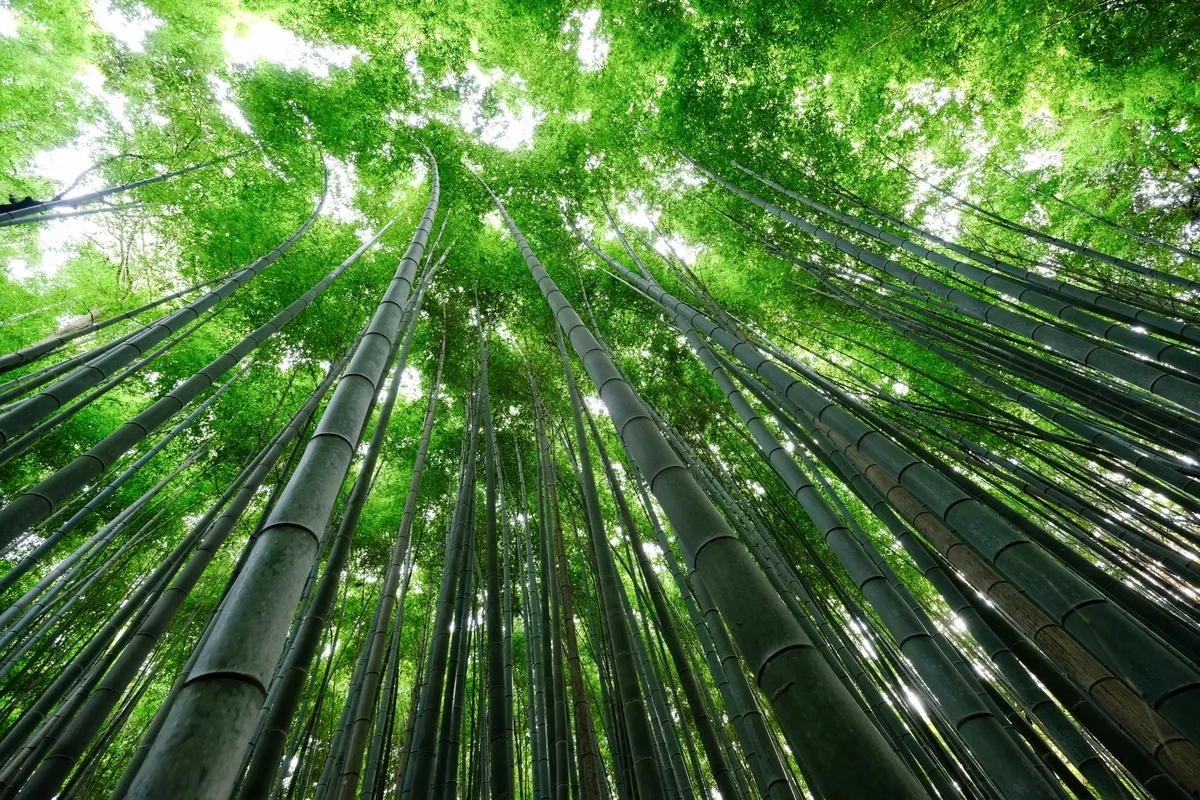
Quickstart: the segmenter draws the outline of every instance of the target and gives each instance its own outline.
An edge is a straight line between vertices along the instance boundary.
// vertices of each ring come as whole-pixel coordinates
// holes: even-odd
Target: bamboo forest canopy
[[[1200,12],[1182,0],[1031,2],[613,0],[605,3],[160,0],[0,0],[0,798],[645,799],[936,798],[1200,798]]]

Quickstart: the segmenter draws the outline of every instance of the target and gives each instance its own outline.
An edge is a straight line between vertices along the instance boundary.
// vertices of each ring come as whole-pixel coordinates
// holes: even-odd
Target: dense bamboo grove
[[[0,408],[0,797],[285,800],[945,798],[1111,800],[1200,797],[1200,222],[1196,206],[1197,14],[1186,4],[657,3],[289,4],[47,2],[0,4],[0,191]]]

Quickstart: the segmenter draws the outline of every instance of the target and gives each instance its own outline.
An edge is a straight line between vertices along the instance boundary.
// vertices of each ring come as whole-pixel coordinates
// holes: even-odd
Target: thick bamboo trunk
[[[135,798],[171,796],[200,798],[231,790],[269,682],[287,636],[291,616],[365,424],[367,408],[376,395],[436,210],[439,191],[435,164],[433,169],[431,199],[397,270],[328,405],[296,471],[261,533],[217,626],[128,795]],[[202,752],[188,744],[195,740],[206,743]]]
[[[598,389],[624,445],[641,470],[676,531],[688,560],[711,586],[722,614],[729,620],[762,691],[769,699],[792,747],[821,792],[883,793],[893,797],[923,797],[925,792],[842,687],[742,545],[662,437],[629,383],[622,379],[609,358],[538,261],[502,204],[492,195],[523,256],[532,275]],[[873,768],[863,771],[864,758]]]
[[[135,337],[101,356],[84,364],[70,376],[41,391],[12,411],[0,415],[0,443],[7,444],[43,417],[54,412],[92,387],[109,380],[124,367],[136,363],[138,369],[148,360],[144,357],[160,343],[168,339],[239,290],[286,254],[290,249],[316,221],[327,197],[329,188],[326,175],[326,185],[314,210],[300,227],[283,242],[248,266],[235,273],[219,286],[180,309],[153,322]]]
[[[45,517],[90,481],[102,474],[120,457],[197,398],[202,392],[301,313],[385,233],[392,223],[388,223],[366,243],[306,293],[262,326],[96,445],[48,478],[15,498],[0,510],[0,548],[8,544]]]
[[[1194,682],[1190,669],[1096,591],[926,465],[921,464],[889,440],[853,418],[834,403],[808,388],[695,310],[624,269],[622,274],[675,313],[679,313],[764,379],[798,422],[813,424],[866,473],[893,506],[949,558],[973,583],[1029,631],[1037,631],[1035,639],[1076,672],[1077,679],[1140,737],[1186,785],[1198,785],[1200,753],[1175,727],[1193,725],[1195,717],[1186,711]],[[1096,660],[1097,649],[1139,688],[1133,691]],[[1020,575],[1020,587],[1045,608],[1033,603],[996,569],[1008,564],[1009,575]],[[990,559],[963,546],[964,542],[976,543],[994,556]],[[1073,637],[1077,635],[1090,642],[1089,653]]]
[[[663,635],[675,669],[681,681],[691,714],[699,732],[702,744],[717,787],[724,797],[736,798],[739,794],[732,771],[726,761],[706,703],[668,606],[661,585],[647,557],[637,525],[630,512],[628,505],[594,421],[589,412],[588,419],[602,464],[621,519],[635,553],[640,571],[649,593],[660,630]]]
[[[500,537],[497,514],[496,454],[488,377],[489,348],[486,339],[483,346],[481,394],[484,405],[483,419],[486,439],[485,458],[485,519],[486,601],[485,612],[488,692],[487,699],[487,755],[490,797],[500,800],[512,800],[514,789],[509,733],[507,725],[511,696],[507,694],[500,578]],[[476,731],[474,735],[482,743],[482,731]]]
[[[154,605],[148,616],[99,685],[59,736],[57,743],[18,795],[27,799],[52,797],[141,668],[144,661],[166,632],[173,619],[251,503],[267,476],[282,456],[287,446],[305,427],[340,373],[333,369],[280,432],[257,456],[251,472],[242,480],[236,494],[227,493],[213,505],[218,510],[228,501],[228,506],[214,517],[210,511],[211,527],[204,517],[195,526],[203,536],[187,565]]]
[[[625,717],[639,793],[653,797],[662,792],[658,760],[650,746],[651,736],[647,706],[638,683],[634,643],[635,633],[631,628],[620,599],[619,580],[602,520],[589,445],[584,427],[581,408],[582,404],[561,334],[556,328],[559,349],[570,398],[582,490],[593,557],[596,563],[599,594],[607,612],[606,619],[613,652],[618,693]]]

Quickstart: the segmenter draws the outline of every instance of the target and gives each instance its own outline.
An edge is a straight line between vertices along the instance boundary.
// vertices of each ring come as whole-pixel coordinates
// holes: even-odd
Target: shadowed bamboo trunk
[[[258,362],[254,359],[231,378],[226,380],[217,390],[128,467],[27,554],[0,581],[0,593],[8,590],[61,541],[68,534],[115,495],[124,484],[199,418]],[[54,567],[41,581],[14,605],[29,601],[46,585],[98,542],[101,534],[97,533]],[[10,608],[0,615],[0,628],[4,627]]]
[[[556,660],[554,649],[558,628],[556,613],[556,594],[553,588],[552,529],[552,508],[550,486],[551,465],[546,441],[545,424],[540,403],[534,402],[535,434],[537,441],[538,465],[539,530],[536,542],[538,548],[540,575],[541,662],[543,670],[543,706],[545,742],[544,751],[547,767],[544,791],[547,798],[556,796],[560,784],[559,773],[566,768],[561,762],[558,746],[561,715],[558,705],[557,689],[561,662]],[[535,379],[531,372],[531,387],[534,397],[538,397]]]
[[[17,798],[50,798],[57,791],[79,757],[135,677],[143,662],[165,633],[172,620],[248,507],[271,470],[282,456],[287,445],[301,433],[340,372],[333,368],[283,429],[260,453],[253,468],[227,506],[208,527],[203,519],[195,526],[208,528],[188,564],[159,600],[96,690],[92,693],[58,738],[58,742],[20,792]]]
[[[133,798],[205,797],[230,791],[233,783],[291,623],[292,614],[364,425],[367,408],[377,392],[436,210],[439,192],[436,164],[431,158],[432,197],[391,282],[332,397],[295,472],[264,527],[216,627],[129,792]]]
[[[1019,233],[1029,238],[1088,257],[1105,264],[1137,274],[1153,278],[1178,287],[1195,290],[1200,288],[1200,284],[1184,277],[1158,270],[1098,251],[1094,249],[1058,238],[1014,222],[956,196],[939,185],[929,182],[906,169],[905,171],[927,185],[1000,227]]]
[[[468,670],[476,629],[469,624],[474,611],[478,572],[475,534],[476,516],[475,488],[473,483],[468,503],[466,527],[470,533],[465,546],[464,563],[461,587],[456,603],[455,622],[450,642],[448,679],[441,710],[442,722],[434,765],[431,798],[457,798],[458,770],[458,755],[468,687]],[[477,418],[477,427],[481,426],[482,420]]]
[[[781,478],[860,590],[864,593],[950,717],[954,725],[1007,798],[1050,796],[1051,790],[1006,733],[969,683],[973,675],[961,676],[935,642],[923,622],[911,612],[905,598],[908,592],[888,581],[819,493],[730,379],[716,357],[699,336],[684,313],[675,312],[674,324],[720,387],[722,393],[753,436],[764,457]]]
[[[968,263],[951,258],[845,214],[785,187],[735,163],[737,168],[769,187],[869,237],[904,250],[976,283],[1027,304],[1050,316],[1075,325],[1095,337],[1112,341],[1150,360],[1159,361],[1195,375],[1200,371],[1200,358],[1185,349],[1157,340],[1145,333],[1101,319],[1069,302],[1055,299],[1027,286]]]
[[[446,555],[427,661],[425,680],[421,693],[419,717],[413,731],[413,749],[405,772],[406,792],[418,800],[427,800],[432,793],[435,777],[435,761],[441,708],[439,703],[444,691],[452,691],[454,676],[447,680],[451,630],[457,593],[464,592],[468,579],[470,540],[472,536],[469,507],[473,501],[479,437],[478,403],[472,402],[468,404],[466,420],[467,456],[460,478],[457,501],[446,550]]]
[[[0,357],[0,374],[35,362],[52,353],[71,341],[94,333],[213,284],[229,280],[230,274],[187,287],[140,306],[95,323],[79,327],[67,332],[53,335],[42,341]],[[67,368],[73,368],[80,363],[108,352],[143,333],[144,327],[103,345],[54,365],[41,374],[44,380],[34,380],[34,374],[21,375],[13,381],[20,382],[20,395],[49,380]],[[18,396],[7,391],[0,398],[0,402]]]
[[[693,569],[692,573],[696,586],[694,593],[677,561],[650,498],[642,476],[636,465],[631,463],[630,468],[645,513],[655,533],[656,538],[688,609],[692,625],[701,641],[709,671],[718,689],[761,796],[781,800],[790,800],[797,795],[766,726],[724,626],[703,585],[703,579]],[[650,408],[650,414],[662,428],[662,423]],[[607,347],[597,333],[597,339],[607,352]],[[613,363],[621,375],[620,367]]]
[[[505,800],[513,797],[513,776],[509,745],[508,717],[503,632],[501,601],[499,528],[497,522],[497,507],[496,454],[488,376],[489,347],[486,336],[483,344],[481,397],[484,404],[483,414],[484,434],[486,438],[485,457],[485,519],[486,600],[485,615],[487,663],[487,732],[490,797]],[[476,739],[483,740],[479,732],[475,732]]]
[[[658,431],[630,384],[621,378],[609,358],[538,261],[500,201],[492,195],[535,280],[595,384],[621,438],[674,527],[689,563],[709,582],[722,615],[728,619],[759,686],[768,697],[796,755],[817,788],[827,794],[851,792],[918,798],[926,794],[838,681],[737,538]]]
[[[589,446],[584,428],[581,409],[582,402],[573,375],[561,333],[556,327],[557,341],[571,404],[575,439],[579,457],[579,470],[593,557],[596,563],[598,592],[607,612],[608,633],[611,638],[618,693],[624,711],[639,793],[653,797],[662,793],[659,764],[651,745],[651,733],[647,709],[637,678],[633,639],[636,634],[631,629],[620,600],[619,580],[609,547],[600,509]]]
[[[422,278],[412,304],[407,310],[397,332],[398,338],[392,345],[379,381],[392,374],[371,439],[342,512],[326,563],[311,604],[297,626],[294,641],[285,654],[274,697],[268,697],[269,704],[253,742],[254,750],[238,793],[238,797],[251,798],[262,796],[271,782],[286,744],[286,738],[323,631],[335,603],[342,572],[349,557],[354,537],[378,463],[412,341],[424,291],[438,265],[434,265]],[[347,728],[353,720],[347,720],[339,729],[339,744],[348,743]],[[378,398],[378,393],[370,398],[363,420],[369,419]],[[323,772],[321,786],[330,787],[337,776]],[[364,664],[357,691],[361,691],[368,678]],[[379,620],[381,612],[377,608],[375,625],[386,625]],[[366,428],[361,428],[355,444],[356,449]],[[360,661],[367,655],[360,652]]]
[[[46,435],[97,399],[103,396],[139,372],[142,368],[190,337],[214,319],[222,309],[214,309],[133,363],[118,371],[109,379],[10,441],[0,452],[0,467],[24,454]],[[17,411],[22,410],[31,403],[21,403]]]
[[[519,484],[521,490],[524,533],[522,537],[526,572],[522,608],[526,637],[527,679],[531,698],[527,710],[530,723],[531,748],[533,752],[532,779],[535,800],[549,800],[549,765],[546,751],[544,665],[542,659],[542,613],[533,556],[534,528],[529,524],[530,516],[522,461],[519,448],[516,452],[517,457]],[[544,513],[542,492],[539,485],[537,501],[539,527]],[[539,444],[538,465],[541,460]]]
[[[43,390],[11,411],[0,415],[0,444],[8,444],[17,436],[30,428],[41,418],[61,408],[68,402],[93,387],[112,378],[116,372],[147,355],[155,346],[173,336],[190,323],[242,288],[286,254],[290,249],[316,221],[328,196],[329,181],[326,173],[325,185],[315,208],[301,226],[283,242],[248,266],[235,273],[216,288],[180,309],[157,320],[129,340],[98,358],[87,362],[68,377]]]
[[[676,314],[680,313],[767,382],[797,422],[814,425],[875,482],[881,493],[982,591],[1035,636],[1038,643],[1063,661],[1109,710],[1131,728],[1185,785],[1200,786],[1200,760],[1195,747],[1174,726],[1193,726],[1194,718],[1185,712],[1194,683],[1189,668],[1095,590],[1011,528],[932,469],[798,381],[695,310],[623,268],[623,275]],[[1132,678],[1133,686],[1119,686],[1117,678],[1102,665],[1110,663]],[[964,539],[980,543],[993,557],[981,557],[962,545]],[[1017,578],[1031,597],[1021,594],[1000,569]],[[1051,616],[1067,621],[1060,627]]]
[[[219,378],[300,314],[391,227],[390,222],[345,261],[298,299],[262,326],[96,445],[48,478],[15,498],[0,510],[0,547],[5,546],[48,515],[90,481],[102,474],[120,457],[193,401]]]
[[[628,505],[591,414],[588,411],[587,417],[600,458],[624,528],[634,549],[642,576],[645,581],[676,672],[679,676],[709,764],[718,788],[724,797],[737,798],[738,791],[733,774],[727,764],[706,704],[668,607],[660,583],[647,558],[637,526],[631,515]]]
[[[358,771],[374,715],[374,697],[377,692],[384,652],[387,620],[391,617],[396,602],[395,595],[404,561],[407,556],[423,471],[430,443],[440,389],[445,352],[445,337],[443,336],[436,374],[431,389],[403,515],[381,597],[378,623],[367,643],[370,650],[365,682],[356,715],[353,720],[347,747],[346,767],[341,776],[339,789],[335,796],[348,800],[353,797],[358,784]],[[399,636],[401,620],[397,615],[395,635]],[[402,367],[397,367],[397,376],[403,371]],[[397,379],[392,386],[399,386]]]

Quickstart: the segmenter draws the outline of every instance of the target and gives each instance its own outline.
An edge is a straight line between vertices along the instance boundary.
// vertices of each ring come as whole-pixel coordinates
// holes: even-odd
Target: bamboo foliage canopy
[[[777,798],[1200,798],[1200,405],[1199,16],[1189,3],[626,2],[588,3],[215,3],[0,0],[0,320],[0,798],[679,800]]]

